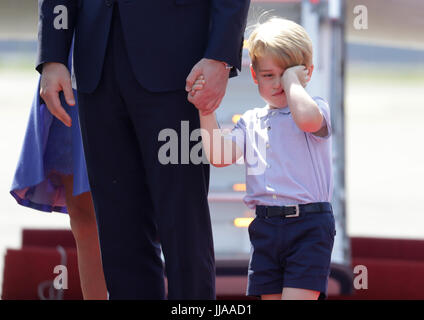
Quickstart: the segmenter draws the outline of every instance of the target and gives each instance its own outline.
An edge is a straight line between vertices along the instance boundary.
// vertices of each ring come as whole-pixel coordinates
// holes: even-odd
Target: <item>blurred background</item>
[[[329,101],[342,101],[331,105],[337,127],[335,167],[339,189],[335,191],[337,222],[337,231],[334,264],[353,266],[350,239],[357,238],[412,240],[424,240],[424,208],[422,183],[424,179],[424,150],[422,141],[424,133],[424,5],[421,0],[400,0],[292,1],[270,0],[266,1],[252,1],[248,25],[253,25],[266,14],[287,17],[303,24],[312,36],[316,50],[314,58],[316,67],[311,83],[318,83],[309,90]],[[31,104],[39,76],[34,68],[37,45],[37,0],[1,0],[0,5],[0,151],[1,156],[0,177],[0,289],[3,281],[4,257],[7,249],[18,249],[21,245],[22,229],[69,229],[68,215],[40,212],[19,206],[9,192],[10,187],[22,144]],[[210,202],[214,227],[214,236],[217,258],[223,261],[238,260],[245,263],[250,249],[246,228],[236,226],[234,222],[237,217],[252,217],[253,213],[248,211],[241,202],[244,189],[243,167],[236,167],[212,170]],[[226,96],[218,112],[218,119],[225,126],[232,126],[233,116],[263,104],[248,73],[248,56],[245,50],[243,68],[240,76],[230,80]],[[331,96],[333,90],[338,88],[338,97]]]

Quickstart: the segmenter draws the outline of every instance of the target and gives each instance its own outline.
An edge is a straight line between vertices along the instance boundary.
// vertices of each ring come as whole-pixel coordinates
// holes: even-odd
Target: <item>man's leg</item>
[[[143,167],[144,163],[134,129],[124,102],[121,98],[115,79],[113,50],[115,41],[112,27],[102,77],[98,88],[91,94],[79,93],[79,113],[89,179],[96,213],[104,272],[110,299],[164,299],[163,269],[160,254],[157,228],[152,203],[146,183],[146,174]]]
[[[168,299],[215,299],[215,267],[211,225],[207,197],[209,182],[209,165],[203,164],[195,165],[191,163],[162,165],[158,158],[159,149],[165,142],[158,141],[160,130],[165,129],[173,129],[180,135],[182,119],[188,121],[189,133],[200,126],[197,109],[187,101],[187,95],[184,90],[165,93],[154,93],[144,90],[135,79],[126,50],[124,38],[118,19],[114,19],[113,28],[113,61],[115,68],[105,68],[105,70],[115,70],[116,83],[104,89],[110,91],[119,90],[120,95],[107,104],[126,106],[113,116],[107,117],[106,123],[97,123],[96,127],[105,127],[103,134],[107,136],[116,132],[122,136],[120,141],[128,151],[116,151],[108,157],[116,156],[116,161],[125,156],[125,161],[118,166],[129,175],[124,184],[119,184],[119,178],[105,183],[97,189],[104,189],[107,183],[115,183],[116,189],[127,190],[132,185],[131,196],[126,198],[125,203],[129,202],[135,206],[149,205],[148,209],[133,208],[133,214],[128,215],[128,223],[134,221],[132,232],[151,239],[152,243],[150,247],[154,247],[152,228],[147,228],[140,220],[146,220],[149,227],[157,221],[160,240],[164,254],[168,281]],[[140,254],[144,261],[139,260],[140,282],[149,281],[153,270],[146,271],[142,269],[156,267],[155,258],[152,252],[150,259]],[[123,114],[126,120],[121,129],[107,128],[109,121],[118,121]],[[180,139],[177,145],[179,157],[189,157],[188,150],[180,147]],[[138,238],[129,232],[126,243]],[[135,132],[128,133],[124,136],[125,128],[134,128]],[[110,230],[118,236],[126,230]],[[91,111],[92,117],[91,121],[95,121],[96,113]],[[108,196],[100,193],[99,200]],[[117,267],[117,271],[125,272],[124,268]],[[131,167],[137,167],[136,172],[131,172]],[[167,73],[158,66],[158,72]],[[87,144],[88,150],[95,148]],[[101,133],[96,132],[99,141]],[[102,113],[102,105],[97,112]],[[189,143],[191,146],[201,141]],[[86,110],[91,107],[88,101]],[[101,220],[101,211],[97,214]],[[99,227],[106,223],[99,222]],[[105,142],[110,138],[104,137]],[[142,201],[137,201],[140,196]],[[96,165],[96,161],[91,162]]]
[[[104,272],[107,286],[111,299],[118,299],[145,298],[160,299],[164,297],[163,273],[154,214],[145,180],[145,173],[142,167],[142,162],[137,143],[134,139],[135,134],[130,129],[131,123],[115,118],[106,119],[105,109],[110,108],[105,100],[100,104],[98,100],[86,97],[80,100],[81,116],[81,126],[83,133],[87,166],[96,214]],[[94,109],[103,114],[100,120]],[[101,108],[93,107],[99,104]],[[116,123],[111,127],[111,121]]]
[[[187,101],[187,93],[183,90],[171,92],[158,93],[148,92],[140,86],[134,76],[124,45],[116,46],[115,52],[119,62],[117,75],[122,96],[129,110],[134,127],[136,131],[147,179],[148,188],[157,220],[160,239],[165,258],[166,271],[168,280],[168,299],[215,299],[215,266],[211,224],[207,197],[209,185],[209,164],[193,164],[190,158],[190,151],[192,146],[201,144],[200,138],[196,141],[190,141],[190,135],[194,129],[198,129],[200,125],[197,109]],[[162,164],[159,160],[159,150],[166,143],[159,140],[159,135],[162,130],[174,131],[178,136],[178,140],[176,144],[178,164]],[[165,72],[158,67],[158,72]]]
[[[200,126],[197,109],[187,101],[187,95],[184,90],[164,93],[154,93],[148,92],[138,85],[135,79],[128,78],[125,86],[122,87],[123,96],[130,110],[143,158],[147,179],[148,186],[157,218],[161,243],[165,258],[165,263],[168,280],[168,299],[215,299],[215,273],[214,252],[210,216],[207,198],[209,183],[209,164],[193,164],[190,155],[191,147],[197,144],[201,145],[201,141],[190,141],[190,134]],[[178,164],[162,164],[159,158],[160,154],[160,148],[167,142],[159,141],[159,136],[162,130],[178,137],[176,143],[171,148],[170,152],[176,152]],[[121,77],[128,77],[132,72],[121,66]]]
[[[142,88],[137,89],[139,98],[137,103],[131,106],[132,115],[143,156],[148,185],[157,219],[161,243],[165,258],[165,263],[168,280],[168,299],[215,299],[215,267],[211,223],[207,198],[209,183],[209,164],[193,164],[189,152],[194,145],[201,144],[201,140],[189,142],[189,135],[194,129],[199,128],[198,110],[187,101],[185,91],[156,94],[148,93],[143,97]],[[159,160],[159,150],[166,142],[157,140],[162,129],[172,130],[179,136],[176,147],[178,154],[178,164],[162,164]],[[187,148],[183,147],[187,142]],[[181,163],[187,159],[187,163]]]

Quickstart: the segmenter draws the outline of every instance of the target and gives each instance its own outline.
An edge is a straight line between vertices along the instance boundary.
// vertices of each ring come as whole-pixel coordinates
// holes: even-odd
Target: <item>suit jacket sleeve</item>
[[[78,0],[39,0],[39,6],[38,43],[38,48],[36,65],[36,69],[41,75],[43,63],[50,62],[58,62],[67,66],[68,62],[69,51],[71,46],[72,39],[76,20],[78,4]],[[63,26],[67,28],[58,28],[58,23]],[[60,18],[65,17],[65,19]]]
[[[211,5],[211,26],[207,49],[205,53],[205,58],[213,59],[220,61],[224,61],[233,67],[232,74],[236,73],[235,67],[236,68],[241,71],[241,60],[245,28],[246,26],[247,15],[250,3],[250,0],[212,0]]]

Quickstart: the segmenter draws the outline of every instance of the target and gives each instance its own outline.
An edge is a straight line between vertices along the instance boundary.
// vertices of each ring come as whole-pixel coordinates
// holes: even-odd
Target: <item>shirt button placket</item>
[[[266,143],[266,154],[267,156],[266,161],[267,163],[266,168],[268,169],[270,168],[269,159],[270,146],[269,142],[267,142]],[[271,130],[270,117],[268,117],[267,126],[267,131],[269,131]],[[272,187],[271,185],[267,183],[266,185],[266,189],[271,189]],[[268,174],[267,170],[265,170],[265,179],[266,179],[266,175]],[[268,134],[268,141],[270,140],[269,132]],[[267,192],[271,192],[273,191],[267,190]],[[273,113],[270,113],[270,115],[273,115]],[[266,180],[264,181],[266,182]]]

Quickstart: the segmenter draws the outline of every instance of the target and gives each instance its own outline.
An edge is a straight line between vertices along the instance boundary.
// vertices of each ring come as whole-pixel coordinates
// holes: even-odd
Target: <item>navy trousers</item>
[[[207,196],[209,184],[209,164],[161,164],[158,158],[159,149],[165,142],[158,140],[159,134],[163,129],[174,129],[181,140],[181,121],[188,121],[190,131],[200,127],[197,109],[187,101],[187,94],[184,90],[161,93],[152,93],[140,86],[133,73],[126,50],[117,6],[115,5],[104,65],[100,82],[96,90],[91,94],[78,93],[80,123],[90,184],[96,213],[104,272],[110,299],[165,299],[164,272],[168,281],[168,299],[215,299],[215,265],[210,217]],[[167,70],[163,70],[159,64],[156,71],[167,78]],[[181,143],[178,142],[178,156],[181,160]],[[165,270],[160,255],[162,249],[165,260]],[[189,142],[191,147],[199,142]],[[150,50],[147,42],[145,50]]]

